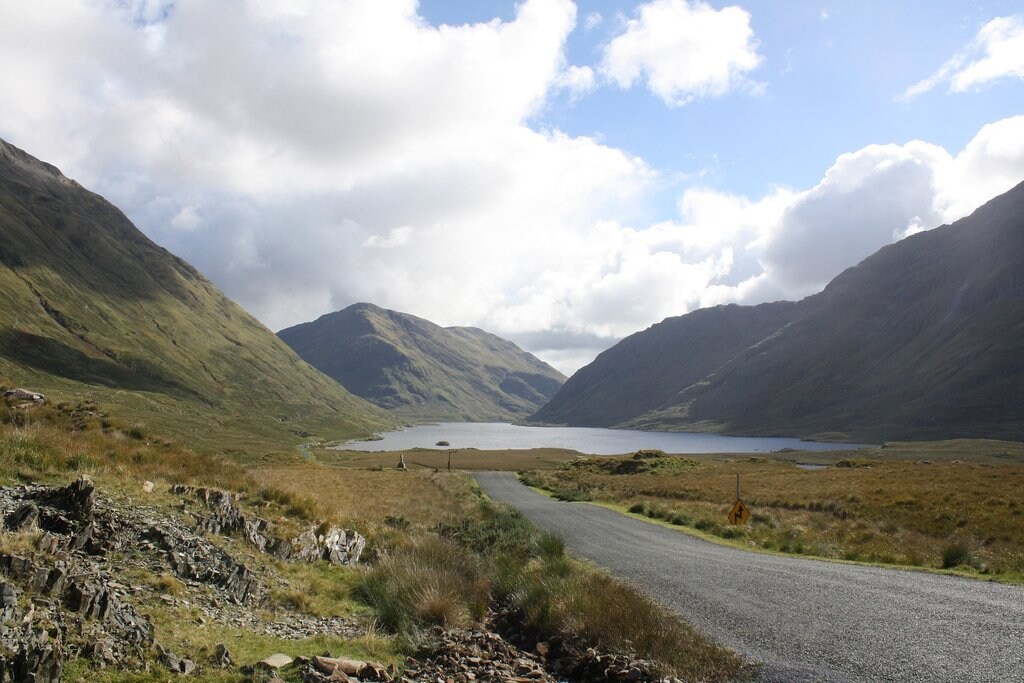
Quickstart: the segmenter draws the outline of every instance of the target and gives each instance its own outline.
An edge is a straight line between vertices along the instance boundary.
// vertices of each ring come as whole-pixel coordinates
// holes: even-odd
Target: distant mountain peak
[[[562,374],[507,340],[474,327],[442,327],[425,319],[366,303],[357,303],[309,322],[280,331],[279,336],[309,362],[358,395],[407,419],[443,419],[477,421],[522,419],[544,404],[565,380]]]

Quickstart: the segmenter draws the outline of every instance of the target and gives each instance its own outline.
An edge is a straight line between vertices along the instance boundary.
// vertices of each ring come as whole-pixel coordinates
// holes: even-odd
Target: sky
[[[966,216],[976,207],[1024,180],[1024,10],[1018,2],[749,1],[738,4],[671,0],[291,0],[0,0],[0,137],[48,162],[117,205],[153,240],[187,260],[275,332],[363,300],[448,325],[471,325],[507,337],[569,375],[616,341],[663,319],[707,306],[803,298],[889,242]]]

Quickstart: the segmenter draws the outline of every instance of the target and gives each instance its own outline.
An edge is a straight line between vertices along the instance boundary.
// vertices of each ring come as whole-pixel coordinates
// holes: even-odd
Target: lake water
[[[418,426],[382,434],[383,440],[350,442],[336,447],[343,450],[396,451],[420,447],[440,450],[473,448],[483,450],[540,448],[545,447],[571,449],[587,454],[608,455],[631,453],[641,449],[658,449],[670,453],[751,453],[776,451],[786,448],[801,450],[837,450],[860,447],[856,444],[807,442],[792,438],[734,437],[710,434],[663,432],[592,428],[522,426],[503,423],[441,423]],[[448,446],[436,446],[438,441],[448,441]]]

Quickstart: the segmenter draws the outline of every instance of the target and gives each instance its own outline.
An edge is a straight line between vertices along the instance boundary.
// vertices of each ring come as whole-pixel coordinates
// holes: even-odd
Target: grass
[[[443,470],[447,472],[450,452],[452,470],[488,470],[511,471],[554,468],[580,455],[577,451],[553,448],[481,450],[469,448],[440,450],[417,448],[404,451],[371,452],[327,449],[315,450],[315,457],[318,462],[344,468],[375,468],[390,469],[395,467],[403,454],[408,468],[412,470]]]
[[[285,495],[305,496],[311,499],[324,516],[362,527],[384,530],[402,526],[402,520],[411,524],[430,526],[450,518],[462,516],[476,495],[470,481],[460,474],[427,470],[405,472],[341,469],[315,464],[296,463],[254,466],[247,472],[259,485],[276,488]]]
[[[636,463],[632,458],[596,458],[572,462],[556,470],[531,471],[523,476],[524,482],[544,489],[559,497],[572,498],[586,490],[588,499],[614,504],[635,513],[742,545],[792,554],[928,568],[957,568],[967,572],[1014,582],[1024,581],[1024,504],[1018,497],[1024,486],[1024,468],[1018,460],[1022,448],[1012,444],[944,443],[933,450],[927,445],[901,445],[858,452],[855,460],[848,455],[797,454],[803,460],[832,458],[832,467],[818,471],[801,470],[793,462],[761,457],[692,459],[664,456],[665,465],[622,475]],[[732,527],[725,517],[735,498],[735,474],[741,474],[742,496],[753,516],[745,526]]]
[[[215,486],[233,491],[239,505],[275,523],[278,535],[287,536],[317,523],[340,523],[367,536],[366,567],[294,564],[259,553],[239,539],[209,537],[252,569],[267,576],[268,600],[256,613],[267,621],[293,614],[348,617],[369,625],[368,635],[353,641],[322,636],[294,642],[256,634],[245,627],[213,623],[195,606],[206,589],[190,586],[173,576],[139,567],[124,571],[119,580],[142,589],[137,595],[139,609],[153,621],[157,641],[172,651],[194,659],[202,668],[203,681],[243,681],[239,673],[211,668],[208,660],[217,642],[226,644],[236,664],[252,663],[275,652],[306,656],[326,651],[396,664],[421,650],[428,625],[471,626],[483,622],[496,606],[516,615],[537,639],[582,639],[589,645],[629,651],[658,662],[663,672],[701,680],[731,680],[744,674],[743,662],[622,584],[566,555],[560,540],[542,533],[512,510],[485,502],[470,478],[461,473],[429,468],[407,471],[330,466],[292,455],[261,456],[246,465],[228,457],[193,452],[159,436],[156,430],[135,421],[123,421],[88,402],[34,408],[30,419],[18,412],[0,412],[0,482],[33,481],[62,484],[83,473],[90,476],[104,495],[164,508],[169,515],[181,515],[181,499],[166,492],[172,483]],[[79,659],[69,662],[66,678],[108,682],[173,680],[155,663],[148,674],[96,670]],[[7,533],[0,540],[4,547],[31,551],[35,535]],[[146,480],[157,483],[154,493],[142,492]],[[522,461],[517,453],[508,459],[504,465]]]
[[[422,627],[434,624],[464,626],[481,620],[489,607],[498,606],[517,616],[517,624],[537,641],[564,640],[628,653],[658,662],[662,674],[703,681],[736,680],[746,672],[742,660],[620,582],[566,554],[561,540],[538,530],[517,513],[504,506],[481,502],[478,515],[436,528],[441,538],[429,538],[395,549],[365,576],[358,590],[382,617],[382,624],[410,638]]]

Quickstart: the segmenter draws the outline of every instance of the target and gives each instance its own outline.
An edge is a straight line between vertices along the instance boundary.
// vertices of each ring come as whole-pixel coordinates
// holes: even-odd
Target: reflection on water
[[[784,449],[807,450],[837,450],[860,447],[856,444],[807,442],[791,438],[733,437],[710,434],[662,432],[592,428],[519,426],[505,423],[440,423],[413,427],[399,431],[383,433],[381,440],[351,442],[337,447],[344,450],[383,451],[404,450],[420,447],[440,450],[473,448],[482,450],[548,448],[565,448],[589,454],[609,455],[630,453],[640,449],[659,449],[669,453],[766,453]],[[448,442],[448,446],[437,447],[439,441]]]

